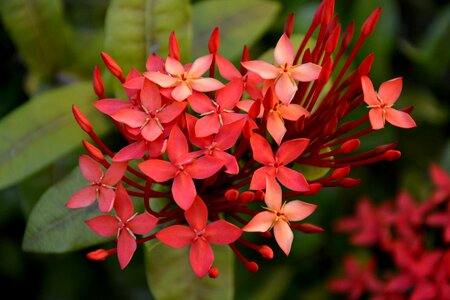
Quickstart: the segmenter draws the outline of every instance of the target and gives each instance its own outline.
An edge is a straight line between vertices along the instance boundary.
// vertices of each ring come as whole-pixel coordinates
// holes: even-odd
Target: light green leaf
[[[58,0],[9,0],[0,2],[0,13],[5,26],[20,54],[30,70],[40,76],[47,76],[52,74],[65,60],[67,52],[67,41],[69,33],[69,28],[64,17],[62,1]]]
[[[100,214],[97,207],[96,203],[87,208],[75,209],[70,209],[64,206],[70,197],[76,192],[87,186],[87,182],[81,174],[79,168],[76,168],[67,176],[61,181],[46,191],[33,209],[28,221],[22,245],[24,251],[28,251],[46,253],[61,253],[81,249],[107,241],[109,239],[97,235],[83,222]]]
[[[240,56],[244,45],[250,46],[262,36],[274,21],[280,9],[279,3],[269,1],[255,0],[248,1],[234,0],[209,0],[196,3],[193,7],[194,36],[193,45],[193,56],[196,57],[205,54],[208,50],[207,46],[211,34],[215,27],[219,27],[220,33],[220,53],[229,60],[234,60]]]
[[[105,117],[96,110],[92,103],[95,99],[91,83],[79,83],[54,89],[35,97],[9,114],[0,121],[0,188],[6,187],[19,181],[63,156],[81,145],[81,140],[87,136],[78,126],[71,112],[71,108],[74,103],[86,116],[92,123],[98,135],[103,135],[111,128]]]
[[[145,259],[147,280],[151,291],[156,300],[175,300],[179,299],[190,300],[197,300],[220,299],[222,300],[233,299],[234,295],[234,263],[232,253],[228,246],[213,246],[215,258],[214,266],[218,268],[219,272],[219,278],[213,279],[206,276],[200,279],[195,275],[191,268],[189,260],[189,247],[175,249],[158,242],[145,243]]]
[[[145,70],[145,64],[148,57],[152,52],[156,52],[159,56],[166,56],[168,52],[168,43],[171,32],[175,31],[180,48],[182,59],[187,59],[190,52],[191,34],[191,8],[188,0],[112,0],[107,12],[105,24],[105,51],[118,62],[126,73],[133,67],[139,70]]]

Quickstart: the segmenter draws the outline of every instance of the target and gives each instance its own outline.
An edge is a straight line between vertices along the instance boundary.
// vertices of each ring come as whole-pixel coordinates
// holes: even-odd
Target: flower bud
[[[72,107],[72,111],[75,118],[77,122],[81,128],[83,130],[87,133],[91,133],[93,130],[93,128],[91,124],[88,120],[82,113],[74,104]]]

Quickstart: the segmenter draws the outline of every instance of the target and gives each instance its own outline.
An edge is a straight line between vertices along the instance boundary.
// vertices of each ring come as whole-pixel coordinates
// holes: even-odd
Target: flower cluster
[[[367,199],[359,202],[355,216],[342,219],[338,223],[338,230],[351,234],[351,243],[355,245],[368,248],[371,258],[364,266],[360,266],[356,257],[348,256],[344,262],[346,277],[330,281],[329,286],[332,291],[345,294],[351,299],[359,299],[365,295],[373,299],[412,299],[416,300],[437,299],[449,299],[450,291],[450,250],[448,246],[450,242],[450,176],[437,165],[432,165],[431,170],[431,176],[436,186],[436,190],[425,201],[417,202],[408,192],[401,192],[395,201],[385,201],[376,206]]]
[[[121,82],[128,99],[106,98],[99,66],[94,69],[94,89],[99,99],[94,104],[99,111],[110,117],[127,143],[119,151],[112,151],[97,135],[91,124],[77,107],[73,107],[73,113],[80,126],[94,142],[82,141],[89,154],[80,156],[80,169],[90,185],[74,195],[66,205],[70,208],[87,207],[97,200],[100,212],[106,214],[86,222],[99,235],[110,236],[117,235],[117,248],[90,252],[88,258],[99,260],[117,252],[122,269],[128,264],[138,244],[154,239],[176,248],[190,245],[190,262],[197,276],[218,276],[210,243],[228,245],[250,271],[257,271],[258,265],[244,257],[239,247],[246,247],[256,250],[265,258],[273,258],[273,250],[266,245],[257,245],[245,239],[246,232],[257,232],[264,238],[274,238],[285,254],[289,254],[295,230],[310,233],[323,231],[320,227],[307,223],[297,224],[313,213],[317,206],[297,199],[319,192],[323,187],[351,187],[359,183],[358,179],[348,177],[351,167],[400,158],[394,143],[377,147],[369,151],[358,151],[361,137],[383,127],[386,121],[396,126],[407,128],[416,126],[409,114],[410,110],[400,111],[391,108],[401,92],[401,79],[382,84],[377,94],[368,76],[374,57],[369,54],[355,70],[349,70],[358,51],[377,23],[381,10],[375,10],[364,23],[352,48],[353,23],[341,34],[341,26],[334,14],[334,0],[325,0],[320,6],[301,44],[296,50],[291,41],[294,16],[289,17],[285,29],[274,49],[274,63],[250,59],[249,49],[244,46],[240,69],[221,55],[219,49],[219,30],[215,29],[210,38],[208,54],[185,64],[181,63],[177,38],[173,32],[169,40],[169,54],[165,59],[153,53],[148,59],[145,73],[133,69],[125,76],[120,66],[106,52],[101,55],[108,70]],[[347,117],[356,109],[367,110],[363,102],[369,104],[370,112],[355,121]],[[146,211],[138,215],[134,214],[129,198],[143,202]],[[305,167],[316,172],[313,176],[304,176]],[[313,48],[306,48],[307,42],[313,42]],[[318,37],[314,43],[311,38],[316,32]],[[350,52],[344,62],[343,53]],[[138,239],[134,234],[145,235]]]

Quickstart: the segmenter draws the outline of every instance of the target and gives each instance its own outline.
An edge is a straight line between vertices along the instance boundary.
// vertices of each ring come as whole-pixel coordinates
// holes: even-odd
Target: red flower
[[[134,234],[138,234],[143,235],[149,233],[156,225],[159,219],[146,212],[140,214],[134,213],[134,206],[125,189],[122,185],[118,185],[116,195],[116,200],[114,206],[117,216],[107,215],[99,216],[86,221],[86,223],[93,231],[102,236],[108,237],[111,236],[117,236],[117,250],[118,258],[121,268],[124,269],[130,261],[137,247],[136,238]]]
[[[190,226],[176,225],[170,226],[159,231],[156,236],[160,241],[174,248],[179,248],[190,245],[190,260],[192,268],[198,277],[204,277],[212,266],[214,259],[214,254],[210,244],[226,245],[234,242],[241,236],[242,232],[238,227],[224,220],[220,220],[207,224],[208,218],[208,209],[202,200],[198,196],[188,210],[185,211],[185,218]]]

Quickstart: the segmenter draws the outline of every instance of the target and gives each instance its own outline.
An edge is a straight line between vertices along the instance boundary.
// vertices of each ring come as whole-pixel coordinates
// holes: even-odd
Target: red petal
[[[251,180],[250,187],[251,190],[261,190],[265,188],[266,186],[266,176],[268,175],[274,178],[275,178],[276,174],[276,168],[271,166],[266,168],[266,166],[258,169],[254,172]]]
[[[361,83],[363,91],[364,96],[364,100],[369,106],[373,106],[380,105],[380,101],[378,99],[372,83],[368,76],[362,76],[361,79]]]
[[[184,210],[187,210],[192,204],[197,193],[195,185],[191,176],[187,175],[183,172],[180,172],[174,179],[172,186],[172,194],[176,203],[180,207]]]
[[[118,221],[114,216],[108,215],[103,215],[96,217],[85,221],[85,222],[93,231],[99,235],[106,237],[114,236],[117,235],[118,229],[119,229],[119,225]]]
[[[129,126],[134,128],[138,128],[142,126],[144,124],[145,120],[148,116],[145,112],[139,110],[131,109],[122,109],[115,113],[110,116],[114,119],[114,120],[125,124]]]
[[[213,175],[219,171],[223,165],[223,162],[219,159],[209,156],[204,156],[195,160],[189,165],[185,166],[185,170],[189,173],[192,178],[199,179],[204,179],[209,177]]]
[[[161,123],[167,123],[172,121],[176,118],[183,112],[187,105],[187,103],[185,102],[173,102],[172,104],[168,105],[160,112],[157,115]]]
[[[195,127],[195,133],[197,137],[206,137],[219,132],[221,126],[219,122],[219,118],[217,114],[213,113],[214,114],[207,115],[201,118],[196,122]]]
[[[176,126],[172,128],[168,141],[167,150],[168,155],[171,162],[176,163],[183,155],[187,154],[189,150],[187,140],[185,136],[178,126]]]
[[[317,206],[317,205],[312,204],[297,200],[296,200],[288,202],[284,207],[283,211],[288,220],[293,222],[302,220],[309,216],[310,215],[316,210]]]
[[[126,170],[127,166],[127,162],[113,162],[106,172],[104,177],[102,181],[102,183],[109,185],[114,185],[118,183],[120,181],[124,174]]]
[[[211,247],[208,242],[202,239],[197,239],[192,245],[190,251],[190,260],[192,268],[195,274],[200,278],[204,277],[208,272],[212,265],[214,261],[214,255]]]
[[[213,156],[221,160],[221,162],[224,166],[226,168],[225,172],[229,174],[238,174],[239,172],[239,166],[238,164],[235,156],[226,152],[222,151],[217,151],[216,149]]]
[[[103,172],[98,162],[86,155],[81,155],[79,159],[79,162],[80,170],[84,177],[90,182],[96,182],[103,176]]]
[[[98,101],[94,102],[94,106],[101,112],[105,114],[110,116],[114,113],[123,109],[129,108],[131,107],[131,103],[130,102],[116,99],[103,99]]]
[[[198,197],[196,197],[190,208],[185,211],[185,217],[191,228],[200,231],[204,229],[207,223],[208,217],[208,210],[206,206],[202,200]]]
[[[215,137],[214,141],[216,142],[218,147],[223,150],[226,150],[230,148],[235,145],[237,140],[241,134],[242,130],[245,125],[245,120],[241,119],[241,120],[231,123],[222,126],[219,132]]]
[[[227,84],[225,87],[217,91],[216,96],[216,102],[220,105],[221,109],[233,109],[236,105],[236,104],[241,98],[243,91],[243,83],[241,79],[236,79]]]
[[[215,110],[215,107],[212,102],[210,98],[206,95],[202,93],[194,91],[190,97],[189,97],[188,101],[194,111],[200,114],[213,111]]]
[[[141,158],[143,157],[146,151],[146,143],[143,139],[139,141],[135,142],[123,148],[118,152],[114,155],[113,160],[115,162],[123,162]]]
[[[154,159],[150,159],[139,164],[138,166],[141,171],[148,176],[157,182],[163,182],[173,178],[178,170],[172,163],[166,161]]]
[[[265,138],[260,135],[254,133],[250,139],[250,142],[253,154],[253,157],[256,161],[266,165],[273,163],[275,161],[273,153],[269,143]]]
[[[309,139],[302,138],[298,138],[296,139],[287,141],[282,144],[277,151],[275,156],[278,158],[278,161],[286,165],[293,161],[303,153],[306,148],[309,144]]]
[[[133,255],[137,248],[137,244],[134,236],[133,236],[126,230],[121,230],[120,233],[117,244],[117,253],[119,262],[121,269],[124,269],[129,263],[130,262]]]
[[[286,255],[289,255],[293,240],[293,233],[289,225],[285,222],[280,220],[275,224],[274,228],[274,232],[275,238],[278,244],[283,251]]]
[[[396,102],[400,95],[402,90],[402,78],[398,77],[385,82],[381,84],[379,88],[378,93],[383,102],[387,105],[392,105]]]
[[[249,223],[242,228],[243,231],[250,232],[265,232],[269,230],[275,220],[276,216],[272,212],[266,211],[264,211],[257,214],[251,219]]]
[[[163,131],[156,121],[155,119],[150,119],[144,128],[142,128],[141,133],[142,137],[146,140],[150,142],[152,142],[162,135]]]
[[[286,187],[294,191],[305,192],[310,191],[310,188],[308,183],[303,174],[288,168],[284,166],[280,166],[278,169],[277,179]]]
[[[161,95],[160,95],[158,87],[152,82],[146,79],[140,93],[140,99],[143,106],[149,111],[154,111],[160,108],[161,106]]]
[[[113,189],[106,187],[100,187],[99,191],[98,206],[100,211],[105,213],[111,211],[112,207],[113,209],[114,201],[116,195],[115,191]]]
[[[386,110],[386,116],[385,114],[386,121],[390,123],[395,126],[403,128],[411,128],[416,127],[416,123],[408,113],[391,108],[387,109]]]
[[[210,243],[224,245],[232,243],[236,241],[242,234],[242,230],[238,227],[226,221],[222,220],[219,220],[214,222],[207,225],[204,235]]]
[[[114,202],[114,207],[118,217],[124,222],[125,222],[133,215],[134,211],[134,207],[132,202],[125,188],[120,184],[117,188],[116,193],[116,198]]]
[[[274,57],[275,61],[278,65],[282,65],[287,63],[288,65],[292,65],[294,60],[294,49],[292,44],[287,35],[283,33],[282,37],[279,40],[274,50]]]
[[[146,212],[143,213],[138,215],[134,217],[131,221],[127,223],[127,227],[131,229],[134,233],[142,235],[147,234],[155,227],[158,222],[158,218]]]
[[[216,54],[215,59],[217,65],[219,70],[220,75],[224,78],[228,80],[232,80],[236,78],[240,78],[241,76],[240,72],[239,72],[233,64],[218,54]]]
[[[84,188],[73,195],[66,204],[66,207],[71,208],[80,208],[89,206],[96,200],[97,196],[97,191],[96,193],[97,186],[89,186],[85,188]]]
[[[156,235],[156,238],[161,241],[161,242],[174,248],[180,248],[191,244],[194,239],[196,235],[190,227],[179,225],[173,225],[159,231]]]

